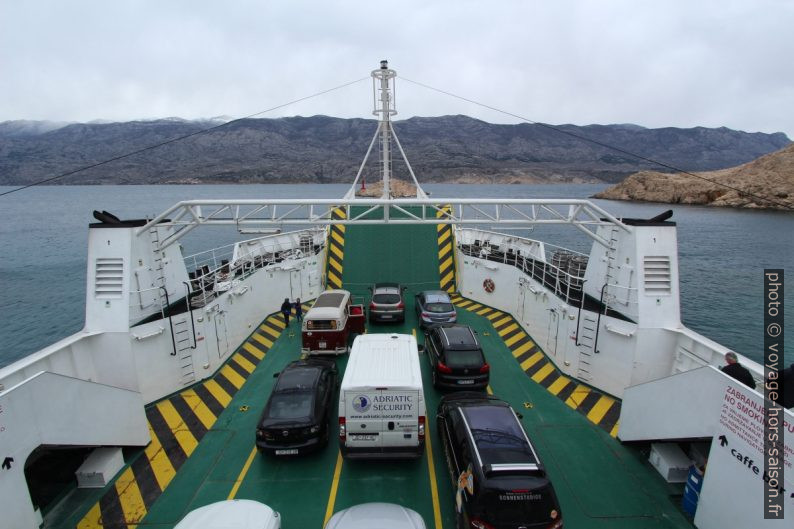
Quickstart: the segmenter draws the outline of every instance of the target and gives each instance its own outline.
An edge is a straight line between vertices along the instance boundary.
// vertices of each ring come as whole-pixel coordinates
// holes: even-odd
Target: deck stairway
[[[624,395],[621,419],[622,423],[617,435],[622,441],[673,440],[704,438],[712,437],[718,426],[720,404],[729,385],[737,385],[736,381],[713,366],[706,366],[627,388]],[[746,387],[747,392],[753,391]]]

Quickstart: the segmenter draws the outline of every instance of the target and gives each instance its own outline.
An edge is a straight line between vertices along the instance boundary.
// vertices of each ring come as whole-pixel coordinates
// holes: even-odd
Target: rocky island
[[[594,198],[625,200],[747,208],[794,210],[794,143],[782,149],[741,165],[726,169],[697,173],[705,179],[682,173],[665,173],[650,171],[643,171],[630,175],[622,182],[596,194]]]

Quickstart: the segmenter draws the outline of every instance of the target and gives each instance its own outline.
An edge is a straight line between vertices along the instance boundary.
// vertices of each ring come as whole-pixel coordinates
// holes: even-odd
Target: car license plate
[[[384,314],[380,317],[382,317],[382,319],[391,319],[392,317],[393,316],[388,314]]]
[[[360,441],[373,441],[376,439],[376,435],[372,434],[359,434],[357,435],[353,435],[353,440]]]
[[[462,385],[474,384],[474,380],[459,380],[458,379],[457,384]]]
[[[327,343],[323,341],[320,341],[318,344],[318,345],[320,349],[325,349],[327,345]]]
[[[279,450],[275,450],[275,455],[294,455],[298,454],[298,449],[283,449]]]

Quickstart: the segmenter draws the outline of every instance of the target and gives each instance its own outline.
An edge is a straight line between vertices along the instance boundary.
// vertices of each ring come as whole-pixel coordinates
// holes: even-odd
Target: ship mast
[[[392,94],[393,80],[396,76],[396,71],[388,68],[388,62],[384,59],[380,64],[380,69],[372,71],[375,102],[375,107],[372,115],[380,116],[379,125],[381,148],[381,169],[383,188],[381,198],[390,199],[391,157],[391,127],[390,116],[397,113],[395,99]],[[379,91],[380,98],[376,97]],[[377,107],[380,102],[380,108]]]
[[[391,116],[396,115],[395,79],[397,75],[396,71],[388,67],[388,61],[382,60],[379,68],[370,72],[373,79],[373,115],[379,117],[378,127],[372,140],[354,181],[345,198],[354,198],[356,186],[361,177],[368,158],[376,140],[380,138],[380,147],[382,190],[381,199],[392,199],[391,187],[392,171],[392,138],[398,148],[416,188],[416,198],[426,198],[427,196],[419,184],[405,153],[393,128]]]

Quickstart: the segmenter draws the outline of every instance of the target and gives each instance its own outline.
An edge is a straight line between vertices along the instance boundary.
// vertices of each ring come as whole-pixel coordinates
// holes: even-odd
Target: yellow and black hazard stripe
[[[438,238],[438,248],[440,283],[440,288],[449,293],[456,292],[454,249],[454,236],[453,229],[451,224],[437,224]],[[444,205],[436,213],[436,218],[447,218],[451,217],[452,209],[450,205]]]
[[[77,525],[77,529],[123,527],[140,522],[202,440],[235,395],[265,356],[286,326],[280,313],[267,317],[221,368],[209,379],[147,407],[146,412],[152,441],[139,456],[135,458]],[[307,311],[310,304],[301,304]]]
[[[494,328],[519,364],[522,370],[534,381],[571,407],[587,417],[586,418],[606,431],[614,438],[617,434],[621,402],[595,389],[563,375],[511,315],[458,296],[453,296],[452,300],[455,305],[489,319]]]
[[[342,287],[343,268],[344,256],[344,241],[346,226],[342,224],[331,224],[329,231],[327,257],[327,288],[338,289]],[[346,213],[344,209],[337,207],[332,210],[332,219],[346,219]]]

